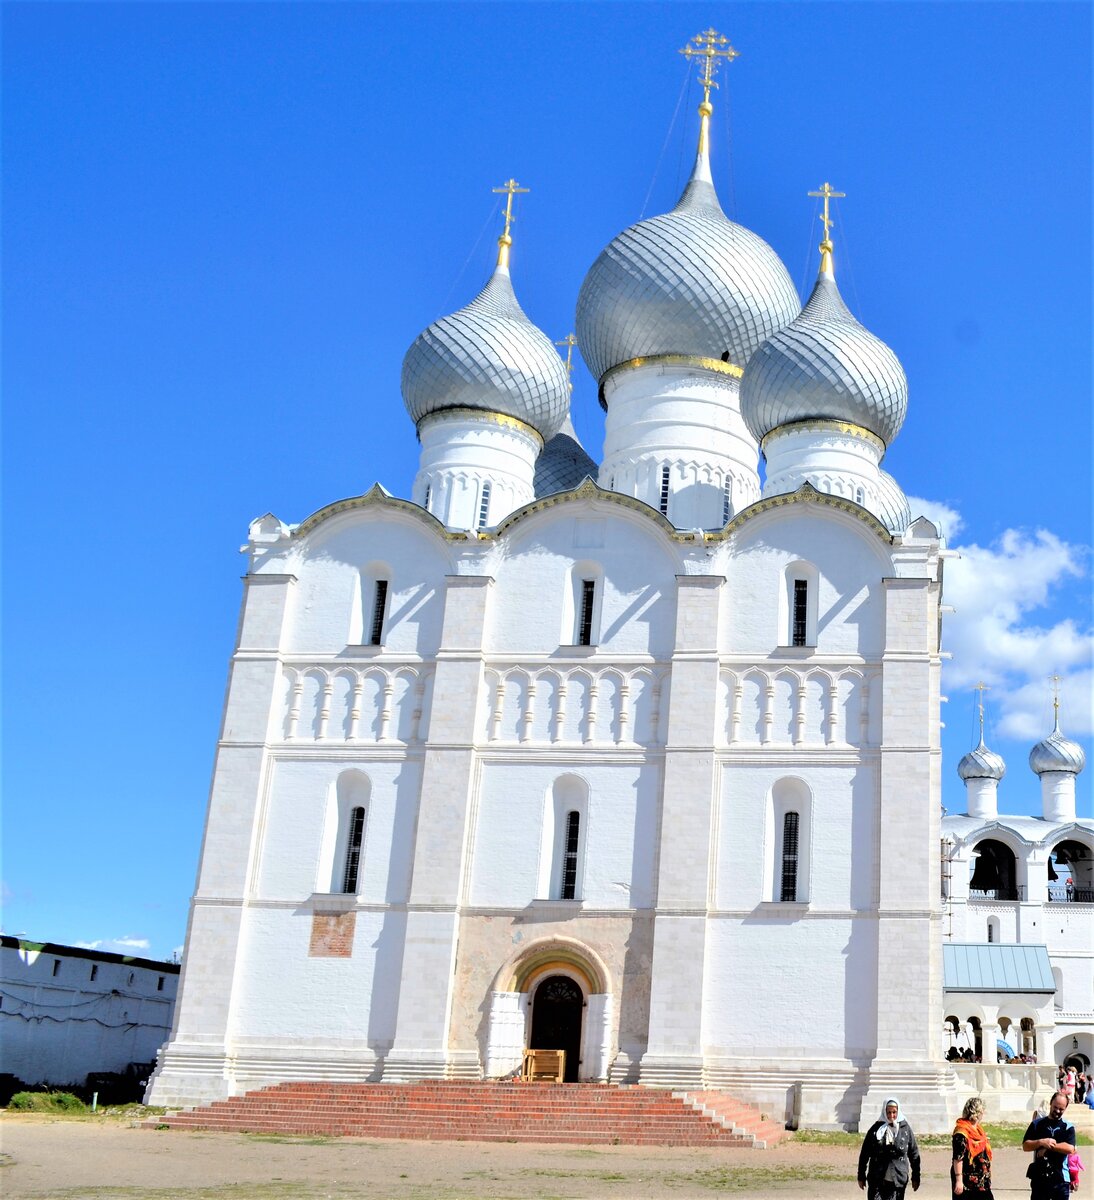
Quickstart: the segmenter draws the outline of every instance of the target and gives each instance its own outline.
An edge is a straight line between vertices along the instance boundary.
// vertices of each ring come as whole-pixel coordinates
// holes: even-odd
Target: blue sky
[[[838,280],[852,311],[899,354],[910,380],[910,413],[885,465],[942,523],[963,558],[947,567],[947,643],[944,803],[960,811],[964,798],[953,768],[973,735],[973,682],[987,679],[990,741],[1009,761],[1000,799],[1010,811],[1039,811],[1039,792],[1025,755],[1051,721],[1050,675],[1063,675],[1064,728],[1091,749],[1091,10],[1088,4],[8,4],[4,6],[5,779],[4,930],[167,957],[183,940],[240,591],[247,522],[267,510],[290,522],[376,481],[407,495],[418,448],[398,393],[401,356],[424,324],[468,301],[490,271],[498,222],[493,187],[512,175],[532,190],[518,202],[512,272],[525,311],[557,340],[570,331],[579,284],[602,246],[624,226],[673,204],[693,155],[698,91],[676,49],[712,23],[741,51],[714,103],[715,181],[727,212],[773,244],[803,293],[816,273],[817,203],[805,194],[827,179],[848,195],[835,209]],[[604,429],[592,379],[580,362],[575,373],[574,424],[595,457]],[[1079,780],[1080,812],[1090,816],[1090,769]]]

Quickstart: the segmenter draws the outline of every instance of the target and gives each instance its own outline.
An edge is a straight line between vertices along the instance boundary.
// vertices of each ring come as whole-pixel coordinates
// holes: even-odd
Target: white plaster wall
[[[560,505],[532,515],[513,527],[507,537],[504,556],[499,555],[489,571],[494,576],[485,643],[490,654],[551,654],[572,640],[571,619],[563,620],[571,568],[576,561],[598,564],[603,570],[603,592],[598,633],[594,638],[601,653],[665,656],[672,648],[675,614],[675,577],[681,568],[669,542],[649,521],[611,504],[591,504],[582,512],[574,505]]]
[[[306,537],[292,569],[297,578],[291,611],[281,646],[287,654],[337,654],[368,639],[367,625],[371,618],[371,596],[365,595],[363,614],[360,593],[362,572],[382,565],[390,568],[383,647],[386,654],[433,654],[440,641],[444,576],[454,570],[443,540],[420,521],[403,514],[385,513],[372,508],[350,511],[330,519]]]
[[[761,917],[712,919],[708,924],[703,1002],[703,1040],[706,1053],[731,1057],[775,1057],[786,1060],[789,1071],[800,1070],[807,1060],[855,1057],[872,1052],[877,1000],[876,923],[867,916],[808,919],[765,914]],[[899,1005],[899,996],[887,996],[882,985],[883,1002]]]
[[[348,1053],[367,1047],[384,1050],[393,1040],[406,917],[398,912],[357,911],[352,957],[309,957],[312,917],[310,907],[251,907],[245,915],[241,957],[237,974],[230,1039],[238,1048],[255,1045],[320,1049],[335,1046]]]
[[[420,781],[419,761],[348,758],[321,761],[272,759],[268,768],[263,833],[253,892],[256,898],[267,900],[301,900],[315,892],[332,892],[331,878],[319,878],[324,839],[334,812],[332,801],[339,773],[348,770],[360,771],[371,781],[360,870],[359,895],[362,902],[374,904],[405,902],[408,893],[415,818]],[[334,874],[340,874],[339,864],[334,864]]]
[[[67,956],[63,947],[48,946],[41,951],[4,945],[0,950],[0,1072],[10,1073],[27,1083],[82,1084],[90,1072],[124,1071],[130,1062],[151,1063],[170,1030],[178,983],[178,970]],[[163,990],[156,988],[162,978]]]
[[[733,911],[752,910],[763,902],[765,867],[777,877],[780,864],[774,862],[773,830],[764,818],[771,788],[781,777],[804,781],[810,792],[808,860],[799,857],[799,885],[807,884],[808,903],[813,909],[843,911],[869,909],[875,902],[874,878],[877,868],[876,770],[869,764],[835,766],[789,759],[784,766],[722,764],[714,871],[714,907],[719,910]]]
[[[722,596],[723,611],[721,651],[734,654],[769,654],[775,647],[788,645],[787,631],[780,627],[779,602],[786,567],[793,562],[806,561],[818,570],[817,653],[877,658],[882,649],[884,608],[880,579],[895,572],[881,540],[858,520],[818,505],[797,504],[763,513],[744,525],[737,540],[725,551],[727,583]]]
[[[654,850],[661,773],[657,764],[582,764],[489,762],[481,766],[467,902],[475,906],[523,908],[536,899],[549,899],[541,894],[540,869],[545,827],[546,796],[555,780],[562,774],[574,774],[587,781],[588,795],[580,901],[587,907],[617,909],[648,907],[652,902]]]

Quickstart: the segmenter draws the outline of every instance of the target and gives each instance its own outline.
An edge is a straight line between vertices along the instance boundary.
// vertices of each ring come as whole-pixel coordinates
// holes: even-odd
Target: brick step
[[[441,1081],[397,1085],[302,1082],[280,1084],[147,1122],[174,1128],[421,1140],[500,1141],[590,1144],[767,1146],[786,1134],[780,1127],[764,1120],[756,1109],[722,1093],[673,1093],[667,1090],[594,1084],[528,1085]]]

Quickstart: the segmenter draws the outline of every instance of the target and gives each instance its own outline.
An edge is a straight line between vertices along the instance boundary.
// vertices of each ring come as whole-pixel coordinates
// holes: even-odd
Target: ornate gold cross
[[[978,706],[980,737],[981,742],[983,741],[984,731],[984,711],[983,694],[986,690],[990,690],[990,686],[979,680],[973,690],[978,693]]]
[[[521,186],[511,177],[502,186],[493,188],[492,192],[497,194],[506,193],[507,197],[505,212],[505,223],[502,238],[509,242],[510,238],[510,229],[513,221],[512,202],[514,194],[525,194],[531,190]]]
[[[704,91],[704,104],[709,103],[710,91],[718,86],[714,79],[714,74],[718,64],[716,59],[723,58],[730,62],[740,56],[727,39],[712,28],[708,29],[690,39],[695,45],[690,44],[679,50],[689,61],[693,58],[704,59],[700,74],[699,81]]]
[[[573,364],[572,363],[572,354],[573,348],[577,343],[576,335],[571,332],[563,339],[554,343],[557,347],[566,346],[567,350],[565,365],[568,378],[572,375]]]
[[[819,190],[808,192],[809,197],[823,198],[824,206],[822,219],[825,229],[824,241],[830,244],[830,229],[833,223],[829,214],[829,203],[831,198],[844,198],[846,194],[833,189],[829,182],[824,182]]]

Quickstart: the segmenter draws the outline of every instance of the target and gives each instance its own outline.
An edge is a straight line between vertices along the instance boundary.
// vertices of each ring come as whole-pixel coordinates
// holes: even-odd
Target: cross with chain
[[[512,212],[512,202],[514,194],[523,194],[528,193],[530,189],[520,186],[515,179],[511,178],[502,185],[492,189],[493,194],[507,193],[507,198],[505,212],[505,223],[502,238],[506,245],[511,241],[510,234],[511,225],[514,219]]]
[[[740,56],[727,39],[711,27],[689,40],[695,44],[694,48],[691,43],[678,51],[690,61],[693,57],[704,60],[699,78],[700,83],[704,91],[704,104],[709,104],[710,91],[719,86],[714,80],[714,73],[718,65],[717,59],[723,58],[730,62]]]
[[[824,207],[822,219],[825,229],[824,241],[830,244],[830,229],[833,223],[829,214],[829,203],[831,198],[844,198],[847,194],[833,190],[829,182],[824,182],[819,190],[808,192],[809,197],[824,198]]]

